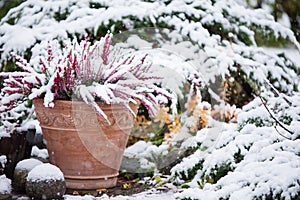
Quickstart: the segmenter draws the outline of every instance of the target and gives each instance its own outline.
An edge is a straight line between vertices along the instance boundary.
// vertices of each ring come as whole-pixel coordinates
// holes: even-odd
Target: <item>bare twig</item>
[[[293,103],[289,100],[281,93],[272,85],[274,84],[271,84],[269,80],[266,78],[265,77],[265,81],[271,88],[276,94],[278,96],[282,98],[284,99],[282,100],[285,100],[289,105],[290,107],[292,104]]]
[[[278,125],[286,131],[292,135],[294,134],[293,132],[288,129],[273,115],[270,110],[267,106],[266,103],[260,95],[257,95],[260,99],[262,103],[271,117],[276,123],[276,125]],[[275,130],[283,137],[287,139],[292,140],[292,139],[287,137],[280,133],[276,127],[275,125]]]
[[[281,133],[280,132],[277,128],[276,124],[274,127],[278,134],[285,138],[289,140],[293,140],[292,139],[287,137]]]

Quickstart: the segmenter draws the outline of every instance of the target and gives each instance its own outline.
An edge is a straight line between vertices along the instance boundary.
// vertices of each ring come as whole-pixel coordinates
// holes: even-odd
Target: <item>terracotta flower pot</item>
[[[94,111],[94,109],[83,102],[77,101],[55,101],[55,108],[44,108],[42,99],[34,100],[35,110],[43,132],[49,154],[49,158],[51,163],[59,167],[63,172],[66,182],[67,188],[72,189],[93,189],[114,187],[116,185],[118,173],[125,147],[134,122],[134,117],[128,109],[124,105],[118,104],[106,105],[108,104],[98,104],[108,117],[112,125],[108,125],[106,121]],[[134,112],[137,112],[137,106],[133,105],[131,107]]]

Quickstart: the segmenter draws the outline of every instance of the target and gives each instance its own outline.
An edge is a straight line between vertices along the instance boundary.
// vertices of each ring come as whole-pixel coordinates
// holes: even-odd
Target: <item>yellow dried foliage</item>
[[[218,119],[220,120],[224,120],[226,122],[231,122],[235,123],[237,122],[237,118],[239,114],[241,111],[241,109],[236,107],[235,105],[231,106],[230,104],[225,104],[225,106],[219,106],[215,108],[212,112],[213,117]]]
[[[204,105],[201,101],[201,96],[196,94],[190,97],[185,105],[185,106],[187,110],[187,115],[192,117],[192,122],[190,126],[188,127],[190,131],[190,132],[195,133],[199,130],[207,126],[208,124],[208,116],[210,115],[211,109],[210,105]]]
[[[185,106],[187,110],[187,114],[190,115],[191,115],[201,99],[199,96],[195,95],[193,95],[193,96],[189,98],[187,104],[186,102]]]
[[[160,109],[157,114],[154,120],[154,122],[160,122],[159,127],[162,128],[165,124],[170,122],[170,114],[168,113],[169,111],[169,107],[165,107],[164,105],[160,105]]]
[[[207,126],[209,121],[208,116],[209,116],[211,111],[211,107],[210,106],[208,107],[204,106],[200,103],[194,110],[192,114],[193,120],[193,126],[189,127],[189,130],[194,133],[203,128]]]
[[[180,132],[181,124],[180,116],[179,115],[175,115],[174,120],[168,125],[168,129],[169,129],[171,133],[175,133],[175,134]]]

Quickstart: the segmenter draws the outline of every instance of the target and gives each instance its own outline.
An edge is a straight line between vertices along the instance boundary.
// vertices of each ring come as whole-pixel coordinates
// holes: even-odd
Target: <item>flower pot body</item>
[[[128,138],[134,123],[134,117],[131,112],[127,109],[125,105],[119,104],[98,104],[107,116],[111,124],[109,125],[103,117],[96,113],[92,107],[83,102],[77,101],[64,101],[58,100],[54,102],[55,106],[51,108],[44,107],[42,99],[35,99],[34,103],[36,114],[42,128],[44,138],[46,141],[50,162],[61,169],[65,178],[67,188],[81,190],[85,190],[115,187],[119,169]],[[137,112],[138,106],[134,105],[130,105],[133,111]]]

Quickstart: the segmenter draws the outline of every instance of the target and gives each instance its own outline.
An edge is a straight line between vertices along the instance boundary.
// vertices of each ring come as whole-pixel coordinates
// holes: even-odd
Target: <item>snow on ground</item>
[[[0,194],[10,194],[12,189],[11,184],[11,180],[5,177],[7,176],[4,175],[0,175]]]
[[[65,200],[171,200],[175,199],[174,197],[174,193],[173,191],[163,192],[158,191],[154,189],[147,191],[130,196],[120,196],[110,197],[106,195],[102,195],[101,197],[94,197],[89,195],[83,196],[64,195]]]
[[[28,174],[27,180],[35,181],[42,180],[64,180],[64,178],[63,174],[59,168],[51,164],[47,163],[45,164],[41,164],[32,169]]]

